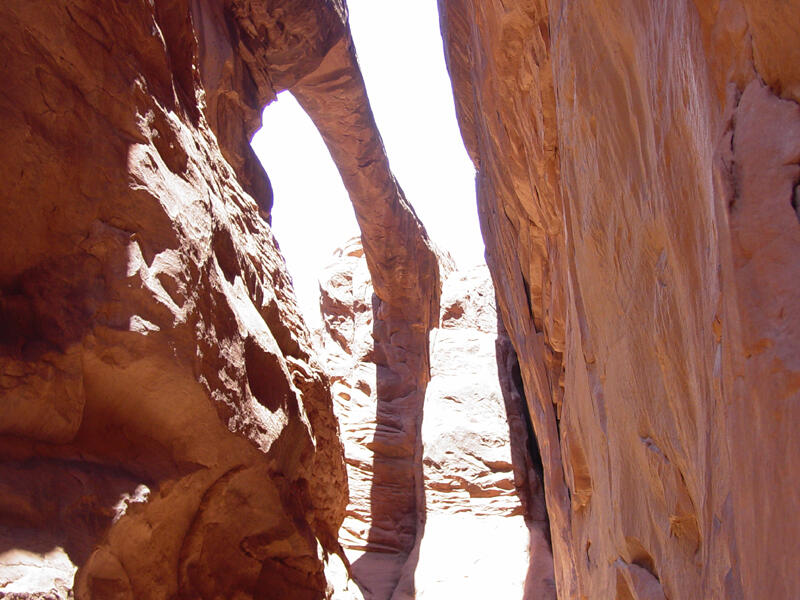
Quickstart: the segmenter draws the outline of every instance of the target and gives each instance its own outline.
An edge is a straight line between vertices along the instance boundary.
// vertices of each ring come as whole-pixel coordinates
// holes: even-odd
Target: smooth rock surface
[[[800,439],[795,430],[800,417],[800,226],[797,213],[800,166],[798,47],[788,42],[800,31],[798,2],[614,0],[610,2],[521,0],[502,1],[440,0],[441,24],[463,137],[476,167],[482,228],[502,319],[517,352],[532,421],[541,452],[559,598],[795,598],[800,596],[800,577],[794,561],[800,550],[798,470]]]
[[[437,256],[424,228],[390,170],[388,160],[370,108],[363,79],[358,68],[354,46],[349,35],[335,43],[317,69],[291,86],[291,92],[316,124],[341,175],[352,202],[360,229],[364,255],[374,293],[369,303],[358,305],[358,312],[367,308],[372,312],[370,362],[375,365],[375,376],[371,383],[377,402],[373,422],[372,440],[364,442],[372,453],[369,528],[358,535],[368,545],[393,555],[389,571],[414,572],[413,550],[418,541],[424,520],[424,499],[420,431],[425,390],[429,377],[429,332],[437,322],[439,310],[440,276]],[[382,585],[395,586],[393,575],[384,579]],[[359,565],[353,564],[354,573],[364,567],[364,560]],[[373,500],[388,495],[389,501]],[[329,332],[337,329],[327,324]]]

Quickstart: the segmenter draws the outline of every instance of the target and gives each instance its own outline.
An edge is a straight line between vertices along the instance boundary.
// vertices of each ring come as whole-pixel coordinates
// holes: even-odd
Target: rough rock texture
[[[372,299],[373,290],[360,239],[355,237],[335,252],[333,262],[320,276],[320,307],[324,328],[315,334],[320,357],[330,378],[335,410],[339,420],[343,445],[347,448],[346,458],[350,494],[346,517],[339,533],[344,548],[363,550],[368,546],[375,546],[376,542],[367,538],[373,515],[370,498],[371,484],[373,477],[373,452],[370,447],[373,443],[376,427],[376,366],[372,359],[374,342],[372,337],[373,323]]]
[[[373,251],[369,257],[386,304],[381,323],[404,319],[383,337],[410,327],[419,340],[413,359],[413,382],[427,378],[427,329],[438,304],[436,265],[422,229],[393,180],[369,111],[340,1],[140,0],[102,4],[86,0],[10,1],[0,5],[2,65],[0,176],[4,210],[0,219],[0,391],[0,594],[65,595],[76,566],[74,591],[77,598],[320,598],[330,594],[324,563],[340,550],[337,538],[347,499],[346,474],[327,380],[317,365],[295,305],[290,283],[267,223],[271,200],[269,183],[248,144],[262,108],[278,92],[310,77],[300,89],[322,129],[349,137],[339,161],[361,164],[353,196]],[[393,368],[406,362],[395,353]]]
[[[800,417],[800,228],[798,221],[800,166],[800,46],[786,42],[800,32],[800,4],[794,1],[726,0],[502,1],[440,0],[441,23],[463,137],[478,171],[479,209],[500,310],[519,359],[531,417],[541,452],[558,590],[560,598],[794,598],[800,596],[800,580],[794,559],[800,551],[800,489],[796,486],[800,441],[795,429]]]
[[[394,431],[409,421],[409,415],[394,410],[391,414],[399,426],[391,429],[378,424],[377,365],[374,360],[374,337],[373,289],[360,238],[354,238],[336,251],[334,260],[320,277],[320,307],[324,326],[316,335],[321,359],[331,379],[335,410],[339,420],[347,467],[350,497],[339,538],[353,566],[354,577],[368,598],[390,598],[416,540],[417,528],[424,515],[417,515],[417,491],[413,474],[422,472],[422,466],[412,463],[413,455],[400,449],[396,481],[376,479],[376,459],[391,451]],[[381,531],[380,539],[373,534]]]
[[[513,463],[522,463],[527,452],[526,439],[514,440],[513,450],[522,454],[513,462],[509,434],[509,425],[497,370],[497,318],[494,293],[486,267],[476,267],[468,271],[453,273],[444,281],[442,292],[441,326],[431,334],[431,380],[427,390],[423,428],[425,488],[427,512],[466,513],[480,517],[521,515],[522,507],[515,485]]]
[[[441,326],[431,332],[431,379],[426,392],[421,433],[421,459],[424,476],[424,536],[408,540],[404,521],[383,520],[387,508],[404,504],[408,496],[408,483],[398,476],[393,482],[374,481],[376,460],[383,454],[396,451],[395,433],[376,417],[382,409],[374,386],[377,370],[374,360],[372,288],[361,244],[357,238],[345,244],[321,279],[321,309],[325,328],[317,334],[326,366],[330,372],[336,410],[341,424],[351,495],[340,539],[353,563],[353,573],[366,598],[518,597],[533,598],[555,597],[541,480],[531,457],[526,424],[515,356],[503,331],[498,336],[494,294],[486,267],[449,275],[443,284]],[[390,414],[395,423],[406,423],[408,406],[400,404]],[[380,541],[366,535],[379,526],[383,535]],[[412,543],[411,559],[405,549]],[[446,262],[443,272],[453,270]]]

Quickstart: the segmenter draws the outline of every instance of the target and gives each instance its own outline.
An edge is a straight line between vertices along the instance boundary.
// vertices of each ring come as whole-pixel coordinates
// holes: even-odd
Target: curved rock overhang
[[[10,1],[0,6],[0,42],[4,55],[0,119],[7,143],[0,149],[3,199],[0,280],[2,402],[0,408],[2,491],[3,547],[61,546],[78,569],[74,591],[82,598],[232,597],[240,592],[263,597],[319,598],[328,593],[324,568],[329,556],[340,551],[336,537],[348,495],[343,458],[326,378],[319,368],[294,300],[289,276],[267,225],[272,196],[268,180],[249,145],[264,106],[285,88],[297,94],[328,142],[356,208],[380,307],[375,325],[384,363],[384,399],[417,407],[400,429],[410,489],[402,551],[413,545],[421,519],[416,446],[428,367],[427,332],[438,317],[438,265],[429,240],[392,175],[369,109],[341,2],[165,0],[110,3],[100,12],[92,0]]]

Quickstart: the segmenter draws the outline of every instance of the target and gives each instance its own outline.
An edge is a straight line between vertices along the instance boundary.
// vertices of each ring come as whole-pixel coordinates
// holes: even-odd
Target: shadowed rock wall
[[[800,439],[794,430],[800,416],[800,315],[798,195],[800,176],[800,48],[789,42],[800,30],[797,2],[723,1],[510,1],[440,0],[441,24],[463,137],[475,164],[482,228],[503,319],[519,357],[531,416],[541,451],[559,598],[793,598],[800,594],[800,578],[793,560],[800,550],[797,475]]]

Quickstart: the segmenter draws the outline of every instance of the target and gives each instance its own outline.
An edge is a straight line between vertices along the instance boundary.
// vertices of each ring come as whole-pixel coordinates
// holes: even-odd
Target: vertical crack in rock
[[[556,579],[561,596],[578,597],[569,574],[569,491],[564,479],[557,416],[553,400],[558,394],[558,384],[547,371],[559,373],[562,366],[547,358],[563,353],[565,314],[560,295],[554,296],[546,314],[542,307],[548,288],[559,290],[563,284],[564,239],[559,221],[559,197],[555,100],[549,52],[549,16],[544,2],[511,3],[506,10],[493,3],[477,3],[470,0],[440,0],[439,5],[446,60],[453,84],[456,111],[467,150],[477,168],[477,195],[488,263],[498,296],[498,308],[518,356],[530,414],[540,449],[554,556],[568,561],[556,567]],[[525,81],[525,100],[517,102],[519,81]],[[530,118],[534,123],[511,127]]]
[[[516,486],[521,501],[529,531],[529,562],[525,581],[523,599],[528,600],[557,597],[553,569],[552,544],[543,486],[544,475],[540,452],[528,411],[518,358],[502,322],[498,314],[496,347],[499,378],[501,384],[508,423]]]

